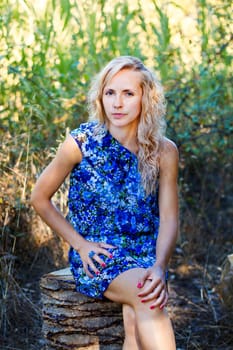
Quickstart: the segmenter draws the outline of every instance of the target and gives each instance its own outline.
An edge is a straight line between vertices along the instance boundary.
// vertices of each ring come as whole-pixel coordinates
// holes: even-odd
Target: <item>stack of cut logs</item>
[[[47,349],[56,349],[63,350],[67,349],[78,350],[121,350],[124,336],[123,331],[121,305],[107,300],[98,300],[90,298],[76,292],[74,281],[69,269],[63,269],[43,276],[40,284],[43,307],[43,332],[46,342]]]

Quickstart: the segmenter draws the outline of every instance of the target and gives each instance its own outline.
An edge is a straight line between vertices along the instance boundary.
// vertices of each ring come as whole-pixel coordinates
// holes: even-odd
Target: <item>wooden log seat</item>
[[[107,300],[99,300],[87,297],[75,291],[75,284],[69,268],[50,273],[42,277],[40,283],[41,296],[42,300],[43,332],[46,343],[46,349],[93,350],[121,350],[124,336],[123,326],[121,305]]]

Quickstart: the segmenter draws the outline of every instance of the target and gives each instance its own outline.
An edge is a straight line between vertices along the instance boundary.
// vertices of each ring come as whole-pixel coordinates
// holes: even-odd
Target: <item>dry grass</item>
[[[29,206],[26,199],[20,206],[16,205],[15,198],[22,193],[25,173],[21,167],[21,163],[16,161],[15,166],[1,178],[0,183],[4,199],[1,203],[1,214],[2,226],[0,259],[1,277],[1,301],[0,312],[1,329],[0,340],[5,349],[17,350],[21,349],[42,350],[44,346],[41,330],[42,323],[39,284],[40,277],[47,272],[61,268],[67,265],[66,255],[68,247],[55,235],[51,232],[35,214]],[[211,239],[211,230],[214,224],[210,219],[204,221],[204,216],[208,215],[209,201],[205,205],[204,196],[199,216],[195,216],[195,210],[188,201],[184,203],[185,198],[181,198],[182,202],[182,214],[184,218],[181,223],[181,237],[171,264],[170,275],[170,298],[169,311],[172,318],[176,334],[178,350],[232,350],[233,343],[232,330],[233,314],[229,309],[225,309],[217,292],[221,271],[221,265],[227,253],[231,253],[232,241],[230,221],[224,220],[225,235],[221,231]],[[66,187],[57,195],[57,204],[64,210],[65,202]],[[217,214],[222,217],[229,208],[221,207]],[[221,222],[219,218],[217,229],[221,230]],[[30,184],[32,179],[28,176],[26,181]],[[215,195],[212,204],[218,200]]]

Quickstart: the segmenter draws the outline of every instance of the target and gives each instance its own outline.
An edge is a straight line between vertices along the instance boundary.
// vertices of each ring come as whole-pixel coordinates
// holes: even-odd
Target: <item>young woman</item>
[[[70,244],[69,259],[77,290],[81,293],[97,298],[105,297],[122,304],[125,332],[124,350],[175,350],[174,333],[165,308],[168,298],[166,279],[167,266],[177,239],[178,215],[177,181],[178,153],[175,144],[164,136],[165,125],[164,121],[165,103],[162,87],[154,75],[139,59],[129,56],[123,56],[112,60],[99,74],[93,82],[89,95],[90,120],[71,132],[59,149],[54,159],[43,172],[36,184],[31,197],[32,205],[46,223]],[[52,201],[52,196],[70,173],[70,185],[68,202],[69,212],[67,219],[56,209]]]

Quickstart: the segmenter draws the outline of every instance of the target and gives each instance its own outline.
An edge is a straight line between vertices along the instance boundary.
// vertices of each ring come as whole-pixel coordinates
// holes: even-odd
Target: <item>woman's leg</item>
[[[136,322],[136,316],[134,310],[130,305],[124,304],[123,305],[123,318],[125,334],[125,338],[123,346],[123,350],[140,350],[141,348],[139,344],[138,334]]]
[[[157,308],[150,310],[150,302],[142,303],[140,298],[138,296],[139,291],[137,287],[138,280],[141,276],[144,270],[140,268],[135,268],[127,271],[118,276],[109,286],[104,295],[111,300],[131,306],[135,313],[137,331],[142,350],[176,350],[174,334],[171,323],[165,310],[161,310]],[[150,284],[150,281],[146,282]]]

